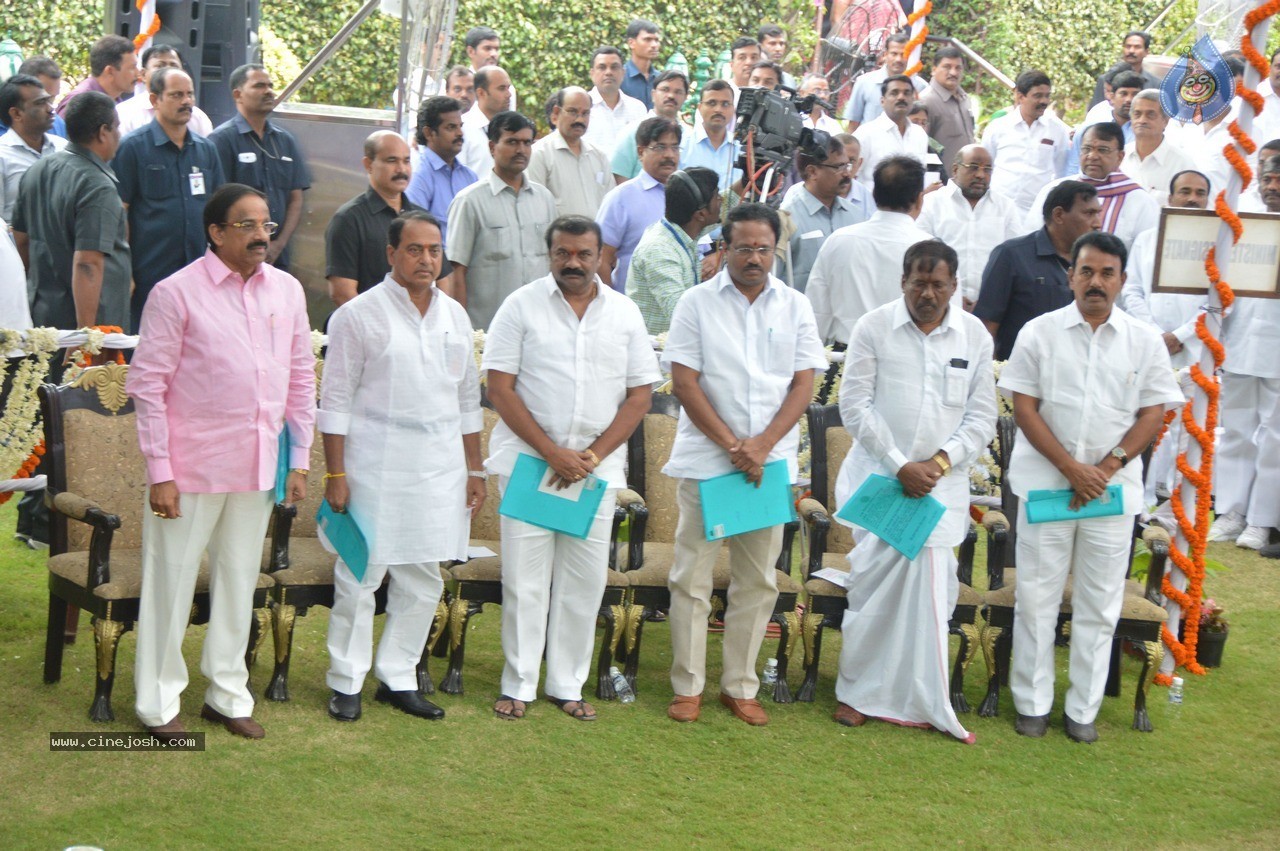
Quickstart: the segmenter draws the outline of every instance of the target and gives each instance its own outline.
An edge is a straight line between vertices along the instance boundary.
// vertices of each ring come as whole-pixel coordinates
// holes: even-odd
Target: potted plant
[[[1225,611],[1212,599],[1205,599],[1202,603],[1201,607],[1196,655],[1197,661],[1204,667],[1221,667],[1222,656],[1229,629],[1228,621],[1223,617]]]

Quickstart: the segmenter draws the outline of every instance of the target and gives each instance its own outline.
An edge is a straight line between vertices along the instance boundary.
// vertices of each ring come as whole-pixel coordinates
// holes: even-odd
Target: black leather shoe
[[[1046,733],[1049,719],[1049,715],[1035,716],[1029,716],[1018,714],[1015,724],[1015,731],[1021,735],[1033,738],[1042,738]]]
[[[346,694],[334,690],[328,705],[328,715],[336,720],[346,722],[353,722],[359,720],[362,714],[360,693]]]
[[[1266,558],[1276,559],[1280,559],[1280,543],[1271,543],[1266,545],[1265,545],[1258,550],[1258,554]]]
[[[405,713],[418,717],[434,720],[442,719],[445,715],[445,711],[436,705],[424,699],[417,690],[394,691],[384,684],[380,683],[374,697],[379,702],[388,703]]]
[[[1100,739],[1094,723],[1083,724],[1076,722],[1064,714],[1063,718],[1065,732],[1068,737],[1074,741],[1087,744],[1092,744]]]

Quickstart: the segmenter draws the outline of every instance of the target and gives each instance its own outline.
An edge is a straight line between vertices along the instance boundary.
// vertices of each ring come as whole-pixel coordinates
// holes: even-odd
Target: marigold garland
[[[159,32],[162,24],[160,17],[157,13],[153,13],[152,19],[147,29],[141,32],[133,39],[135,46],[138,50],[142,50],[146,43]],[[148,0],[136,0],[136,7],[140,13],[144,10]]]
[[[933,7],[931,0],[926,0],[924,6],[912,12],[907,19],[907,27],[913,27],[918,21],[922,23],[920,30],[911,36],[904,48],[907,57],[916,56],[914,63],[904,71],[907,76],[914,76],[922,70],[923,66],[917,53],[922,47],[929,33],[927,22],[922,22],[932,11]]]
[[[42,440],[34,446],[31,454],[12,477],[14,479],[25,479],[30,477],[38,466],[40,459],[46,452],[44,441]],[[0,492],[0,505],[6,504],[14,495],[13,491]]]
[[[1205,573],[1204,557],[1210,525],[1210,508],[1215,434],[1219,420],[1220,384],[1217,375],[1225,359],[1225,350],[1220,341],[1213,337],[1202,313],[1195,325],[1196,334],[1212,357],[1215,375],[1206,376],[1198,363],[1190,367],[1192,381],[1205,393],[1208,402],[1203,428],[1196,422],[1191,400],[1182,407],[1182,422],[1191,440],[1195,441],[1201,452],[1199,469],[1192,468],[1184,451],[1177,456],[1177,469],[1196,490],[1194,523],[1188,519],[1180,487],[1173,490],[1171,502],[1178,528],[1186,542],[1188,551],[1184,552],[1175,537],[1170,549],[1171,560],[1188,579],[1188,589],[1179,592],[1166,573],[1162,581],[1162,593],[1185,612],[1195,611],[1202,598]],[[1176,663],[1191,673],[1201,675],[1207,672],[1196,660],[1199,632],[1199,617],[1183,618],[1182,642],[1166,625],[1162,627],[1162,639],[1171,651]],[[1280,0],[1270,0],[1245,15],[1240,51],[1261,77],[1268,77],[1269,64],[1254,46],[1252,36],[1255,27],[1280,12]],[[1235,145],[1250,155],[1257,149],[1253,141],[1234,120],[1227,126],[1234,143],[1224,146],[1223,154],[1240,178],[1243,188],[1248,188],[1254,174]],[[1224,313],[1234,303],[1235,295],[1216,262],[1216,247],[1207,252],[1204,263],[1209,282],[1214,287]],[[1239,241],[1244,225],[1228,203],[1225,191],[1220,191],[1215,200],[1214,211],[1231,228],[1233,244]],[[1258,115],[1263,109],[1262,97],[1237,83],[1236,92]],[[1171,684],[1171,676],[1159,675],[1155,681],[1162,685]]]

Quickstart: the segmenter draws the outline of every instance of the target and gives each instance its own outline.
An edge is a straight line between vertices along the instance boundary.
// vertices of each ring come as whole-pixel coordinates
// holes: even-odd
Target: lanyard
[[[690,258],[693,275],[693,280],[695,287],[698,283],[700,278],[698,262],[695,253],[681,240],[678,232],[665,217],[662,221],[664,226],[670,232],[672,236]]]

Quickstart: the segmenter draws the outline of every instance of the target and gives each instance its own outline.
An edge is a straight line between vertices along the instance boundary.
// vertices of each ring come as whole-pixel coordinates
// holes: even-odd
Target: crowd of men
[[[1020,734],[1043,736],[1052,704],[1054,627],[1067,573],[1075,573],[1070,679],[1063,724],[1071,739],[1091,743],[1127,566],[1131,516],[1148,512],[1175,482],[1170,439],[1143,481],[1141,456],[1182,396],[1173,369],[1198,359],[1200,299],[1151,291],[1160,207],[1204,209],[1226,182],[1225,114],[1199,125],[1170,122],[1143,64],[1150,36],[1127,33],[1122,61],[1100,78],[1097,104],[1074,130],[1050,113],[1052,80],[1036,69],[1017,76],[1013,104],[978,131],[962,52],[947,46],[932,54],[930,79],[907,75],[906,33],[888,36],[881,66],[857,79],[839,120],[816,105],[803,124],[822,133],[795,154],[791,179],[774,204],[743,202],[734,111],[744,89],[795,86],[801,94],[830,95],[824,76],[786,74],[787,33],[772,23],[732,41],[727,76],[701,85],[692,124],[684,119],[689,77],[659,67],[661,27],[638,19],[625,30],[626,51],[603,45],[582,62],[592,86],[566,86],[544,101],[549,134],[518,109],[497,31],[477,26],[464,37],[466,57],[419,106],[411,139],[380,130],[363,143],[368,188],[341,206],[325,230],[326,273],[335,310],[317,411],[305,303],[288,263],[310,178],[300,142],[271,119],[277,101],[267,68],[245,64],[229,76],[236,115],[215,128],[195,103],[195,85],[173,49],[106,35],[90,49],[91,74],[56,104],[62,73],[49,57],[32,58],[0,88],[0,208],[26,272],[31,323],[65,328],[112,325],[141,334],[129,379],[150,479],[137,673],[139,718],[158,736],[182,733],[178,699],[187,682],[178,623],[205,549],[219,594],[205,647],[205,717],[259,738],[243,664],[251,595],[267,518],[280,428],[290,432],[288,499],[302,499],[314,429],[324,437],[328,505],[352,516],[371,538],[369,568],[359,577],[339,559],[329,637],[332,718],[358,720],[365,676],[376,673],[377,699],[424,718],[444,716],[416,690],[414,670],[442,589],[440,563],[466,558],[469,523],[492,474],[505,494],[522,453],[546,461],[555,488],[596,477],[607,493],[585,539],[502,517],[504,667],[496,716],[520,720],[536,698],[544,656],[546,698],[580,721],[596,718],[583,696],[604,580],[613,503],[626,484],[623,454],[663,368],[682,407],[667,474],[679,480],[675,563],[671,571],[672,719],[693,722],[701,713],[712,570],[721,544],[704,539],[699,482],[735,470],[758,482],[767,463],[784,460],[795,484],[799,421],[830,348],[845,352],[839,408],[855,443],[836,486],[841,505],[873,473],[897,479],[908,497],[937,496],[947,513],[913,560],[866,532],[851,555],[836,721],[858,727],[870,716],[972,740],[951,709],[944,677],[948,619],[957,592],[954,551],[968,520],[968,470],[995,433],[995,360],[1020,429],[1009,471],[1014,492],[1070,487],[1077,507],[1121,485],[1122,515],[1031,525],[1020,510],[1012,688]],[[1280,373],[1266,352],[1280,316],[1271,300],[1244,299],[1227,318],[1218,512],[1211,537],[1280,556],[1268,540],[1280,517]],[[781,526],[730,539],[731,589],[719,699],[740,720],[766,724],[754,665],[775,598]],[[1280,214],[1280,143],[1260,150],[1258,191],[1242,196],[1242,208]],[[479,376],[471,354],[473,329],[484,329],[487,397],[500,419],[482,458]],[[389,579],[388,622],[375,658],[371,650],[373,593]],[[19,536],[45,541],[37,504],[28,502]],[[1280,54],[1261,94],[1280,107]]]

